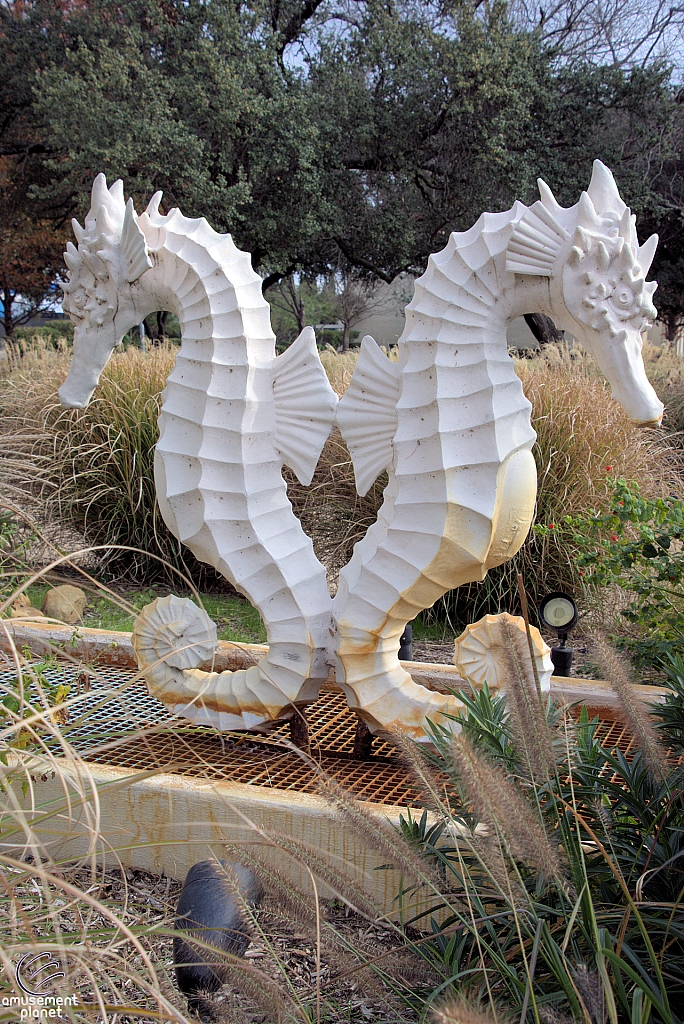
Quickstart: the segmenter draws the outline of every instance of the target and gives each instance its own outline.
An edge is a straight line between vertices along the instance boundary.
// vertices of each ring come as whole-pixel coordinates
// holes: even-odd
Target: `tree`
[[[528,31],[537,31],[544,44],[550,47],[564,65],[571,64],[620,67],[624,69],[643,68],[659,58],[682,66],[682,31],[684,27],[684,4],[665,0],[547,0],[541,3],[536,0],[511,0],[509,7],[513,23]]]
[[[429,254],[443,247],[451,230],[466,230],[483,210],[506,210],[516,198],[534,201],[537,175],[545,176],[563,202],[573,203],[589,179],[592,161],[597,155],[613,167],[624,195],[642,219],[674,216],[659,168],[671,159],[674,100],[667,69],[635,54],[581,61],[577,33],[600,8],[598,0],[559,0],[538,25],[524,4],[499,0],[431,0],[427,2],[376,0],[104,0],[25,0],[0,6],[0,84],[8,92],[6,124],[0,123],[0,145],[8,153],[29,152],[35,167],[31,192],[39,217],[59,222],[87,208],[93,174],[103,169],[110,179],[120,176],[139,204],[158,188],[188,216],[204,215],[217,230],[231,231],[238,245],[252,253],[266,290],[292,275],[329,276],[341,265],[370,280],[392,281],[400,272],[421,273]],[[659,40],[667,34],[662,19],[653,30]],[[621,26],[615,6],[611,39]]]
[[[343,326],[342,351],[348,351],[350,347],[351,332],[354,327],[373,313],[387,312],[393,306],[393,300],[388,296],[380,283],[363,276],[349,268],[342,268],[329,279],[324,290],[332,315],[331,319],[338,321]]]
[[[12,336],[15,328],[30,321],[37,313],[53,309],[61,297],[55,286],[55,278],[63,266],[64,237],[47,219],[34,219],[26,211],[27,203],[21,169],[11,157],[0,157],[0,297],[2,304],[0,323],[8,337]]]

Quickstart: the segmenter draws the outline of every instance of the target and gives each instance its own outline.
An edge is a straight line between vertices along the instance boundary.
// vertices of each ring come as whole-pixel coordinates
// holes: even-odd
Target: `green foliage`
[[[158,188],[189,216],[205,216],[217,230],[229,230],[271,284],[292,272],[327,273],[342,264],[374,279],[391,280],[401,271],[421,272],[429,253],[444,245],[451,230],[465,230],[482,210],[506,210],[516,198],[532,200],[540,172],[572,204],[587,183],[592,159],[598,155],[611,164],[628,201],[657,226],[666,217],[674,241],[678,212],[676,107],[666,68],[654,65],[634,70],[562,63],[537,33],[514,29],[506,3],[413,4],[357,3],[342,32],[334,4],[304,1],[237,3],[225,0],[122,0],[113,18],[110,0],[66,5],[26,0],[0,8],[0,87],[8,112],[1,128],[3,153],[18,154],[33,212],[57,222],[86,211],[94,167],[121,178],[139,203]],[[675,295],[680,273],[673,243],[669,259]]]
[[[667,652],[663,665],[667,678],[667,683],[671,692],[665,695],[664,703],[653,706],[653,712],[660,720],[662,729],[668,742],[679,748],[684,749],[684,659],[680,653]]]
[[[7,598],[27,575],[28,569],[26,560],[30,537],[21,534],[16,516],[10,511],[0,507],[0,600]]]
[[[40,726],[39,717],[49,711],[54,722],[63,724],[69,719],[60,707],[68,698],[71,686],[62,680],[55,681],[50,675],[54,676],[59,670],[56,656],[46,655],[41,661],[32,663],[27,670],[8,682],[0,684],[0,730],[7,730],[2,747],[24,750],[37,743]],[[21,653],[28,663],[34,655],[26,647]],[[3,749],[0,753],[0,761],[7,767],[7,755]],[[28,726],[21,726],[25,721]]]
[[[14,329],[13,341],[18,342],[30,343],[32,339],[36,338],[57,350],[61,349],[64,345],[73,343],[74,327],[69,319],[55,319],[48,322],[39,327],[28,326]]]
[[[464,990],[472,1001],[494,1002],[499,1012],[527,1024],[542,1020],[598,1021],[679,1024],[684,1003],[684,887],[680,861],[684,853],[683,769],[665,770],[660,777],[652,776],[640,751],[628,758],[619,750],[602,746],[598,722],[583,709],[577,721],[549,706],[547,715],[556,756],[555,769],[543,783],[535,784],[523,770],[521,739],[506,712],[506,697],[493,697],[486,687],[475,695],[458,694],[466,705],[461,738],[434,726],[435,755],[414,752],[414,762],[425,779],[432,779],[431,802],[438,818],[405,821],[401,827],[412,847],[439,865],[444,881],[429,910],[411,923],[430,921],[434,937],[424,950],[444,979],[428,1002]],[[521,848],[516,832],[520,813],[541,828],[532,847]],[[469,751],[470,776],[456,751]],[[663,723],[664,738],[672,739]]]
[[[635,596],[621,614],[639,630],[636,638],[622,638],[620,643],[642,662],[660,662],[662,656],[680,647],[684,636],[684,552],[681,545],[684,532],[684,501],[674,497],[645,498],[635,484],[630,485],[622,478],[616,478],[610,508],[603,513],[563,517],[563,527],[570,532],[578,553],[576,564],[589,585],[600,587],[615,585]],[[548,527],[541,525],[536,528],[539,535],[548,532]]]

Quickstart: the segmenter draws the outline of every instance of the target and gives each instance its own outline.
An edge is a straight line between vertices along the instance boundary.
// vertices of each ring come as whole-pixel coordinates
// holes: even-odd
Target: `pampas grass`
[[[420,888],[426,884],[438,890],[442,881],[426,857],[422,856],[401,840],[400,835],[387,823],[367,810],[345,790],[331,780],[324,779],[319,782],[319,791],[329,802],[336,812],[357,835],[361,836],[368,845],[386,858],[388,862],[402,872],[405,884],[410,887]]]
[[[498,1014],[490,1008],[478,1003],[469,1002],[464,996],[450,998],[441,1002],[431,1010],[431,1021],[435,1024],[503,1024],[509,1017]]]
[[[669,773],[666,758],[666,752],[661,742],[657,731],[643,703],[634,693],[632,689],[634,681],[629,664],[623,656],[601,638],[594,636],[592,640],[593,653],[597,660],[604,678],[611,684],[618,698],[620,709],[627,725],[650,770],[658,780],[663,780]]]
[[[546,780],[555,767],[555,762],[550,731],[547,725],[541,696],[538,691],[526,637],[506,619],[498,620],[501,637],[501,651],[506,669],[506,685],[507,705],[510,715],[511,729],[529,778],[532,782],[539,784]]]

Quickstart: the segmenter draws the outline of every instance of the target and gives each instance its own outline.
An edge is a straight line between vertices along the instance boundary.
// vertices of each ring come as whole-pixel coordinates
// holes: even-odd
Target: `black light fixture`
[[[569,676],[573,658],[573,650],[567,646],[568,633],[576,626],[578,619],[578,608],[573,598],[562,592],[552,592],[541,600],[538,607],[539,618],[543,624],[557,633],[559,641],[559,645],[551,649],[551,656],[556,676]]]

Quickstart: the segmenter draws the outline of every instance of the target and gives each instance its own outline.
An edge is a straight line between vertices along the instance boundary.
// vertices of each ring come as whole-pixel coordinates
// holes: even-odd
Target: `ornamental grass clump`
[[[155,504],[153,457],[161,395],[178,348],[159,344],[145,353],[132,347],[113,355],[87,410],[62,409],[56,393],[68,370],[69,355],[47,347],[11,355],[8,377],[0,384],[0,478],[5,494],[41,502],[46,514],[77,527],[89,545],[116,544],[139,548],[191,572],[206,583],[219,583],[213,571],[197,564],[168,531]],[[610,397],[608,388],[589,361],[562,362],[551,367],[540,361],[516,363],[525,390],[533,405],[532,421],[539,437],[535,450],[539,479],[537,518],[544,530],[530,537],[514,560],[489,572],[484,582],[459,588],[440,601],[431,614],[456,624],[474,620],[486,611],[517,607],[517,573],[523,571],[533,599],[543,590],[577,585],[581,579],[574,564],[575,547],[560,525],[564,514],[582,514],[593,507],[603,509],[609,499],[608,477],[618,475],[639,483],[645,495],[666,491],[671,462],[667,445],[655,431],[641,431],[631,425]],[[302,487],[288,468],[284,472],[292,505],[328,571],[330,587],[334,590],[339,570],[375,519],[382,501],[387,474],[382,474],[364,497],[357,495],[351,458],[340,433],[335,429],[325,445],[311,487]],[[111,572],[147,581],[160,573],[159,563],[139,555],[113,550],[106,558]],[[336,392],[343,394],[351,378],[357,353],[338,355],[326,349],[320,355]]]
[[[415,779],[422,774],[432,783],[429,801],[435,817],[403,820],[401,829],[414,848],[440,865],[444,880],[439,898],[408,923],[433,930],[433,937],[424,944],[426,954],[444,979],[424,1004],[429,1019],[444,1024],[488,1021],[550,1022],[682,1024],[684,1001],[684,822],[681,723],[684,712],[684,688],[672,697],[660,727],[662,745],[651,735],[652,725],[627,679],[620,677],[615,688],[629,712],[637,747],[630,755],[602,743],[599,719],[570,709],[538,706],[535,734],[552,733],[553,764],[546,762],[543,776],[529,770],[528,748],[531,742],[508,707],[509,691],[494,697],[486,686],[476,693],[459,693],[464,706],[455,735],[445,724],[431,726],[436,753],[415,747],[409,758],[406,739],[401,744],[404,760],[423,760],[426,772],[413,768]],[[526,653],[511,643],[510,659],[521,661]],[[662,751],[669,744],[675,760],[667,764]]]

